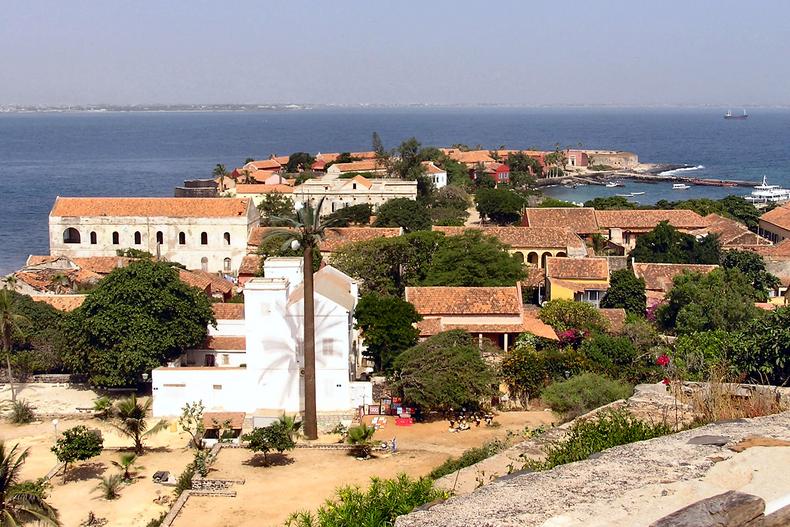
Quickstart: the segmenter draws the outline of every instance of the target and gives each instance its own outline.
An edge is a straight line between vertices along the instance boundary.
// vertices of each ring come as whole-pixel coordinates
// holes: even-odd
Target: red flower
[[[663,354],[656,359],[656,363],[660,366],[665,367],[670,363],[670,359],[668,355],[664,354]]]
[[[671,383],[670,379],[665,377],[662,381],[662,384],[667,385],[669,385]]]

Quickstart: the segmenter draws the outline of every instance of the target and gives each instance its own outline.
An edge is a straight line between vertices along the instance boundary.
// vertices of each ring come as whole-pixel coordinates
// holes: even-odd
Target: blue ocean
[[[48,254],[47,216],[56,196],[169,196],[184,179],[209,177],[216,162],[231,167],[240,166],[247,157],[259,158],[299,151],[321,152],[369,150],[372,131],[377,131],[388,148],[407,138],[415,135],[424,145],[442,146],[463,142],[472,146],[552,149],[556,146],[629,150],[637,153],[643,162],[686,164],[701,168],[685,174],[711,178],[727,178],[759,181],[765,174],[770,182],[790,187],[790,109],[751,109],[749,120],[727,121],[721,117],[726,109],[480,108],[379,108],[375,109],[326,109],[247,113],[220,112],[194,113],[141,112],[0,114],[0,274],[20,268],[28,254]],[[674,192],[668,184],[626,183],[626,188],[608,189],[596,186],[549,189],[548,193],[558,198],[576,201],[617,193],[646,192],[638,198],[644,203],[694,197],[720,197],[733,193],[747,194],[749,189],[700,187]]]

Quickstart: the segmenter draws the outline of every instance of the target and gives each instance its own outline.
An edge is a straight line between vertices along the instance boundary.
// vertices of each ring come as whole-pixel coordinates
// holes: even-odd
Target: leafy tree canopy
[[[756,231],[761,213],[755,206],[747,201],[741,196],[731,195],[719,200],[714,200],[703,198],[671,202],[673,201],[660,200],[655,205],[655,209],[683,209],[692,210],[703,216],[714,213],[737,220],[746,225],[750,229]]]
[[[646,301],[645,282],[643,278],[637,278],[631,269],[620,269],[612,273],[610,279],[610,286],[601,301],[601,307],[608,308],[621,308],[625,309],[627,313],[642,316],[645,314],[646,306]]]
[[[511,286],[525,277],[523,264],[508,252],[508,246],[501,243],[497,238],[484,234],[481,230],[471,229],[460,235],[446,237],[434,254],[421,285],[432,286]]]
[[[424,411],[439,410],[447,411],[463,407],[474,408],[486,402],[493,394],[492,386],[497,382],[493,370],[483,361],[478,345],[467,332],[457,330],[438,334],[403,352],[395,359],[394,369],[398,371],[394,385],[407,402],[415,404]]]
[[[384,296],[374,293],[370,293],[362,296],[355,310],[356,327],[362,331],[366,348],[364,355],[374,360],[376,372],[390,369],[395,358],[403,351],[415,345],[419,336],[419,331],[412,325],[422,319],[412,304],[394,296]]]
[[[48,348],[59,349],[62,343],[59,325],[64,316],[62,312],[43,302],[35,302],[31,297],[9,290],[7,294],[9,295],[11,307],[14,313],[21,316],[19,324],[20,332],[11,332],[11,343],[12,349],[37,349]]]
[[[405,232],[413,232],[423,230],[430,230],[431,224],[430,216],[427,208],[422,204],[407,198],[396,198],[388,201],[380,206],[376,216],[375,227],[402,227]]]
[[[286,173],[293,173],[305,170],[309,170],[315,161],[315,157],[306,152],[295,152],[290,155],[286,168]]]
[[[263,198],[258,206],[261,218],[261,225],[266,226],[274,226],[282,224],[275,219],[282,218],[293,217],[295,213],[293,200],[288,195],[280,193],[271,192],[263,195]]]
[[[636,245],[630,256],[638,262],[673,263],[704,264],[718,264],[720,257],[720,246],[717,235],[709,235],[698,240],[695,236],[681,232],[664,220],[651,231],[637,238]]]
[[[665,303],[657,310],[657,320],[664,329],[674,330],[680,334],[716,330],[733,331],[743,328],[748,322],[759,317],[762,311],[753,306],[757,295],[747,277],[737,269],[716,269],[707,274],[685,272],[675,277],[672,288],[667,295]]]
[[[465,188],[469,188],[471,185],[471,181],[468,167],[464,164],[458,161],[452,159],[447,156],[442,156],[439,161],[439,165],[448,173],[448,184],[454,186]]]
[[[538,205],[538,207],[543,208],[555,208],[559,207],[566,208],[572,208],[578,206],[573,203],[549,197],[545,197]]]
[[[775,385],[786,385],[790,376],[790,307],[781,307],[760,317],[753,319],[739,336],[734,346],[735,350],[734,362],[738,371],[745,373],[753,380],[764,382]]]
[[[608,322],[598,309],[592,304],[561,299],[548,301],[538,313],[539,318],[545,323],[551,326],[557,333],[573,329],[590,332],[602,332],[608,329]]]
[[[476,207],[481,216],[490,220],[499,225],[507,225],[516,223],[520,221],[522,209],[525,203],[523,197],[509,189],[480,188],[475,194]]]
[[[598,197],[584,202],[584,206],[594,208],[597,210],[629,210],[638,209],[637,204],[630,201],[626,198],[621,196],[611,196],[607,197]]]
[[[346,227],[352,225],[369,225],[373,207],[369,204],[359,204],[341,208],[327,216],[327,223],[335,227]]]
[[[751,283],[757,295],[758,301],[767,301],[769,290],[779,287],[781,283],[780,279],[766,271],[765,263],[762,256],[756,253],[749,251],[727,251],[722,254],[721,265],[726,269],[737,269],[741,271]]]
[[[85,425],[79,425],[63,431],[63,436],[57,440],[55,445],[51,449],[59,461],[64,462],[64,482],[67,474],[68,465],[74,462],[86,460],[101,454],[103,445],[103,440],[101,434],[97,431],[89,430]]]
[[[513,173],[523,173],[531,175],[538,178],[542,177],[542,167],[537,159],[530,156],[524,152],[516,152],[508,155],[506,163],[510,168],[511,177]]]
[[[143,260],[115,270],[102,280],[81,306],[66,317],[64,331],[68,342],[63,351],[63,359],[73,373],[87,373],[91,384],[103,386],[130,386],[140,381],[142,375],[181,355],[186,349],[201,344],[206,337],[208,324],[215,322],[208,298],[200,291],[187,285],[180,280],[177,271],[165,264]]]

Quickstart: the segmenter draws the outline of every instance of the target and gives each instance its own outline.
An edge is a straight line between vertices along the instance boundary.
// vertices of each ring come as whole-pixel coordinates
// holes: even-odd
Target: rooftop
[[[285,184],[237,184],[235,188],[237,195],[244,194],[255,194],[278,193],[293,193],[293,186]]]
[[[255,275],[259,272],[262,261],[262,255],[253,254],[244,256],[238,270],[238,276],[247,275]]]
[[[522,310],[522,304],[519,287],[407,287],[405,293],[406,300],[414,305],[418,313],[422,315],[520,315]]]
[[[777,207],[770,211],[760,216],[760,220],[774,225],[783,229],[790,230],[790,204],[784,204],[784,205]]]
[[[514,248],[556,248],[565,249],[572,247],[584,250],[585,246],[583,240],[570,229],[558,227],[457,227],[433,226],[432,230],[444,233],[449,236],[462,234],[466,230],[474,228],[481,230],[486,234],[496,237],[502,242]]]
[[[344,227],[338,228],[327,229],[325,237],[320,243],[320,250],[323,252],[334,252],[344,245],[379,238],[388,238],[400,236],[402,233],[402,229],[398,227],[393,228],[361,227]]]
[[[633,229],[651,230],[663,221],[667,221],[677,229],[692,229],[705,227],[708,223],[705,219],[694,211],[681,209],[670,209],[668,210],[595,210],[595,216],[599,228],[610,228]]]
[[[87,296],[82,294],[66,294],[62,295],[31,295],[32,300],[45,303],[60,311],[69,312],[74,310],[82,305]]]
[[[188,217],[193,218],[216,217],[246,217],[250,199],[240,198],[164,198],[160,197],[130,198],[118,198],[96,197],[87,198],[73,197],[57,197],[50,216],[57,217],[103,216],[112,217]]]
[[[228,336],[208,336],[200,349],[221,351],[226,350],[242,351],[246,350],[246,337]]]
[[[211,307],[215,317],[218,320],[245,320],[244,303],[213,303]]]
[[[546,277],[553,278],[573,280],[598,280],[607,281],[609,277],[609,271],[608,260],[605,258],[576,258],[548,257],[546,265]]]
[[[384,168],[378,160],[374,159],[364,159],[359,161],[354,161],[346,163],[337,163],[331,166],[330,169],[341,172],[363,172],[368,171],[383,170]]]
[[[647,290],[667,292],[672,288],[674,277],[684,272],[691,272],[708,273],[718,267],[717,265],[689,264],[649,263],[634,263],[633,269],[636,276],[645,280]]]
[[[534,227],[551,227],[555,228],[560,227],[569,229],[576,233],[585,234],[591,234],[599,231],[599,227],[597,222],[595,209],[591,208],[563,207],[550,207],[546,208],[527,208],[525,217],[527,226]]]

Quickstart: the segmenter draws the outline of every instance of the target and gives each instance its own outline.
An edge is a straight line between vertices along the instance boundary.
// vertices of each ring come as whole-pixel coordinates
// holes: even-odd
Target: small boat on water
[[[630,198],[631,196],[630,192],[629,194],[616,194],[617,197]]]
[[[728,110],[724,116],[725,121],[726,120],[744,120],[748,118],[748,115],[744,109],[742,115],[739,115],[733,114],[731,110]]]
[[[623,187],[624,185],[623,183],[619,182],[607,182],[605,186],[608,188]]]
[[[644,192],[631,192],[630,196],[638,196],[643,195],[646,193]]]
[[[672,189],[675,190],[685,190],[690,188],[690,186],[682,183],[676,183],[672,185]]]
[[[782,203],[790,201],[790,189],[785,189],[777,185],[768,185],[765,175],[761,184],[754,187],[754,188],[750,195],[745,198],[748,202],[765,204],[772,203]]]

